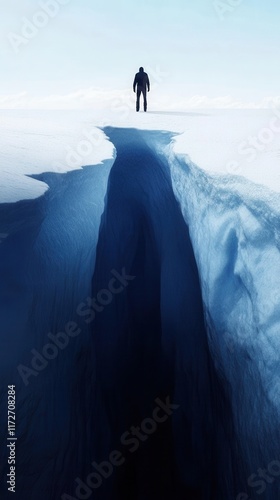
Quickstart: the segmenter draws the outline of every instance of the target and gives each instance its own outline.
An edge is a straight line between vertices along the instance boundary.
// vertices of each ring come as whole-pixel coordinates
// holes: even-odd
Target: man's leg
[[[143,90],[144,106],[144,110],[146,113],[147,109],[147,90],[145,89]]]
[[[141,89],[137,88],[137,96],[136,107],[136,111],[139,112],[140,106],[140,101]]]

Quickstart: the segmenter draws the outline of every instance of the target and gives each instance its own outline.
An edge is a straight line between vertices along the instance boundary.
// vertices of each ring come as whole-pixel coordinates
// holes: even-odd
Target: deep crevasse
[[[98,383],[95,405],[98,417],[95,421],[96,436],[94,445],[99,460],[109,455],[110,450],[119,447],[121,434],[133,423],[140,426],[147,415],[152,414],[155,397],[170,397],[179,407],[169,421],[134,454],[127,452],[125,465],[94,494],[97,499],[141,498],[152,499],[157,495],[164,499],[217,500],[232,499],[242,480],[236,464],[238,453],[232,426],[227,389],[216,372],[213,361],[209,355],[202,305],[200,285],[187,225],[184,221],[179,206],[174,197],[166,153],[172,134],[168,133],[109,128],[104,131],[116,147],[116,160],[110,173],[104,213],[102,217],[97,250],[96,266],[93,281],[94,297],[108,280],[110,269],[126,268],[126,272],[136,277],[124,293],[116,296],[110,309],[96,317],[93,329],[96,358],[96,379]]]
[[[77,498],[75,477],[85,479],[92,470],[90,462],[106,460],[113,449],[119,447],[121,434],[151,415],[157,397],[169,397],[180,406],[171,419],[133,455],[125,446],[126,464],[92,494],[95,500],[141,499],[156,498],[160,491],[161,498],[212,500],[246,500],[240,493],[247,490],[249,499],[257,499],[263,486],[262,499],[275,500],[279,478],[256,485],[256,472],[279,458],[278,343],[279,293],[279,197],[242,179],[209,175],[172,152],[172,132],[107,128],[106,132],[115,144],[116,160],[63,175],[46,173],[36,177],[51,187],[42,198],[1,206],[1,232],[10,234],[0,246],[3,280],[1,291],[4,334],[1,338],[2,374],[7,383],[17,371],[17,363],[30,364],[34,347],[40,352],[50,340],[46,334],[62,332],[68,319],[77,320],[82,332],[37,377],[31,377],[27,388],[18,376],[17,389],[20,445],[18,453],[20,491],[14,498],[38,500],[38,490],[43,500],[55,500],[66,492]],[[108,283],[113,268],[120,272],[124,266],[138,277],[125,293],[118,295],[91,327],[77,312],[77,307],[91,292],[93,297]]]

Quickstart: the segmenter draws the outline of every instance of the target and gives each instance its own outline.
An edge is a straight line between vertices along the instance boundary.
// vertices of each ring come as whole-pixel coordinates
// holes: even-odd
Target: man
[[[139,112],[140,106],[140,99],[141,93],[143,94],[144,104],[144,110],[146,113],[147,109],[147,90],[150,91],[150,84],[148,74],[144,72],[144,68],[140,67],[139,71],[135,76],[134,82],[133,85],[133,91],[136,92],[136,85],[137,87],[137,96],[136,107],[136,111]]]

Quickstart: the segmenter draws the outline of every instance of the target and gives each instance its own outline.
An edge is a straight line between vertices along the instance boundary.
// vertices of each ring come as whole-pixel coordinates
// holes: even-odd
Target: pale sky
[[[221,1],[207,0],[142,0],[138,2],[125,0],[0,0],[1,12],[0,22],[1,44],[0,52],[1,64],[0,108],[57,108],[109,106],[111,99],[133,99],[131,92],[133,78],[140,65],[149,71],[152,83],[151,97],[156,105],[177,109],[200,106],[228,106],[265,105],[280,95],[280,67],[279,63],[280,45],[280,0],[227,0]],[[54,9],[50,14],[42,14],[42,6],[47,4]],[[27,30],[25,21],[44,24],[41,28],[29,26]]]

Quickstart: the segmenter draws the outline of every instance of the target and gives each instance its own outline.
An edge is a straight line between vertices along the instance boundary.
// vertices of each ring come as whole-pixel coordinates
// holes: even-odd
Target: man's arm
[[[149,78],[147,73],[147,83],[148,93],[150,90],[150,83]]]
[[[133,85],[133,91],[135,92],[137,81],[137,75],[136,73]]]

